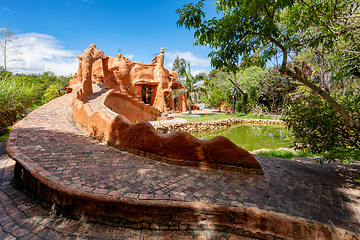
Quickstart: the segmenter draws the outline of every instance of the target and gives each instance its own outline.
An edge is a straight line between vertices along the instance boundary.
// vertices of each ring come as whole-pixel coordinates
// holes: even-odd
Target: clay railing
[[[132,122],[147,121],[156,120],[160,113],[158,109],[154,107],[149,104],[145,104],[144,102],[134,98],[128,94],[127,94],[111,89],[105,98],[103,104],[114,112],[121,115],[125,115],[128,120]]]
[[[126,118],[126,112],[113,118],[111,118],[101,110],[93,111],[89,105],[84,103],[87,92],[82,84],[81,88],[74,92],[72,107],[72,113],[75,123],[85,132],[92,137],[120,149],[157,160],[169,163],[182,165],[221,169],[236,171],[254,174],[263,174],[262,167],[254,157],[247,151],[237,146],[228,139],[224,137],[219,136],[209,140],[200,140],[185,132],[159,133],[149,122],[143,121],[137,123],[133,123]]]

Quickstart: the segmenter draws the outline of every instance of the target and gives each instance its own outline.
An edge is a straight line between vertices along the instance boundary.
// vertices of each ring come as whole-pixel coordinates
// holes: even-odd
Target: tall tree
[[[332,97],[320,87],[312,82],[306,74],[306,69],[290,68],[288,63],[289,55],[309,48],[322,45],[325,49],[331,49],[340,40],[344,42],[347,47],[342,49],[343,53],[347,55],[349,59],[360,53],[359,48],[359,0],[352,1],[342,0],[337,1],[327,0],[314,1],[310,0],[261,0],[257,1],[237,0],[217,0],[214,4],[220,17],[205,20],[204,0],[200,0],[197,4],[192,3],[185,5],[176,11],[179,16],[178,26],[184,26],[189,29],[194,28],[195,45],[206,45],[213,49],[209,55],[212,65],[216,68],[226,68],[232,71],[236,70],[242,56],[251,54],[256,49],[260,49],[262,58],[265,61],[281,54],[282,62],[278,68],[280,72],[302,83],[318,94],[326,101],[339,113],[350,128],[360,128],[360,124],[356,123],[347,111]],[[315,37],[307,35],[306,32],[315,29],[317,33]]]
[[[177,55],[175,60],[174,61],[172,68],[172,70],[178,73],[179,73],[183,70],[186,69],[186,60],[182,58],[180,59],[178,55]]]
[[[16,55],[20,53],[19,51],[20,45],[16,44],[13,44],[13,41],[17,39],[17,38],[9,26],[9,22],[6,27],[1,29],[0,30],[0,46],[3,59],[3,66],[5,71],[7,71],[7,67],[8,63],[12,61],[16,61],[17,60],[11,57],[14,55]]]
[[[197,102],[197,93],[204,92],[207,90],[204,86],[197,84],[201,81],[203,81],[207,78],[204,74],[200,73],[195,76],[194,77],[191,73],[190,63],[188,63],[188,69],[182,68],[179,74],[184,77],[183,78],[179,80],[184,88],[182,89],[177,89],[172,92],[169,95],[169,97],[177,97],[183,94],[185,94],[186,95],[187,103],[189,110],[189,114],[193,113],[192,112],[192,108],[193,104]]]

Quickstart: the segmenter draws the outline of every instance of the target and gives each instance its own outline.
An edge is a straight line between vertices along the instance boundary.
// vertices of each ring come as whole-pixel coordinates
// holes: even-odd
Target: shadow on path
[[[24,193],[13,186],[11,182],[15,162],[6,155],[5,150],[5,142],[0,145],[0,223],[1,230],[0,233],[0,239],[126,239],[130,240],[143,239],[217,239],[239,239],[243,240],[251,238],[240,236],[222,231],[210,230],[185,231],[169,230],[142,230],[129,228],[117,227],[75,220],[62,217],[52,213],[42,207]]]

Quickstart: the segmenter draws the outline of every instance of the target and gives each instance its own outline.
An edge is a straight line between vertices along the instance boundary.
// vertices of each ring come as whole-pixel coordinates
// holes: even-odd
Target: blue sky
[[[170,69],[176,55],[190,62],[193,73],[204,70],[208,73],[211,69],[209,60],[207,56],[210,51],[207,47],[193,46],[193,31],[177,27],[176,23],[178,16],[175,12],[179,7],[194,1],[180,0],[168,0],[158,1],[140,0],[134,1],[126,0],[0,0],[0,28],[4,28],[10,22],[10,28],[18,38],[14,43],[21,45],[22,54],[15,57],[22,60],[8,63],[8,69],[21,73],[41,73],[45,71],[52,71],[59,75],[68,75],[77,72],[78,62],[77,58],[92,42],[108,56],[117,56],[118,50],[132,60],[150,63],[154,56],[159,53],[161,47],[165,46],[165,66]],[[213,1],[207,1],[206,12],[214,16],[216,10],[210,6]]]

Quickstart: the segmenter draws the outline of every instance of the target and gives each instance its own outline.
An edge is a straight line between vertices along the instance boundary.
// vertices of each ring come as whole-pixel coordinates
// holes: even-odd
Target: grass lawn
[[[314,154],[308,151],[297,151],[279,150],[271,150],[269,151],[262,151],[255,154],[259,155],[273,157],[280,158],[291,159],[295,157],[322,157],[322,155],[316,154]]]

